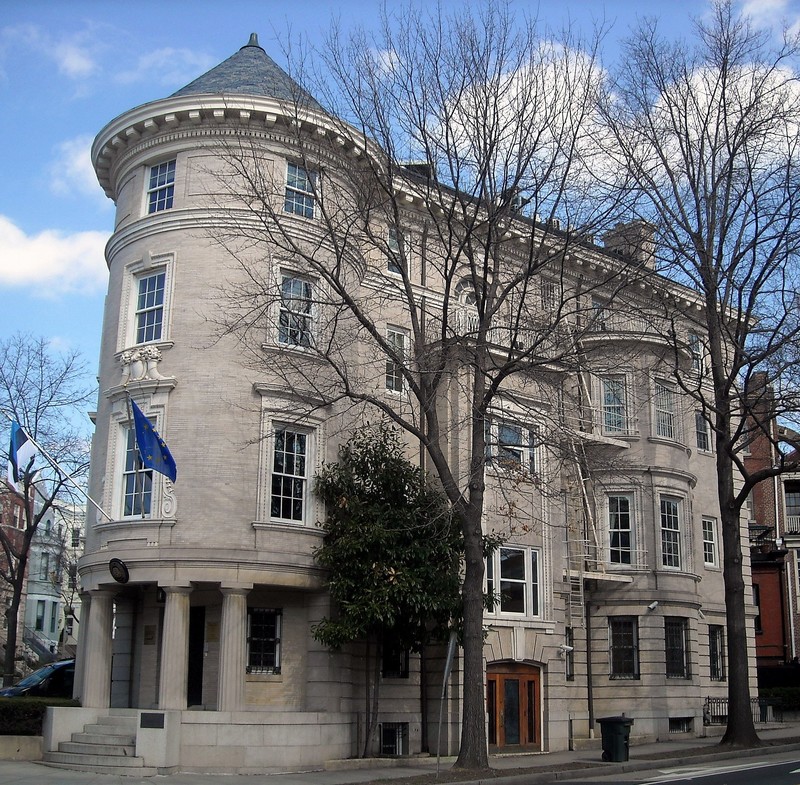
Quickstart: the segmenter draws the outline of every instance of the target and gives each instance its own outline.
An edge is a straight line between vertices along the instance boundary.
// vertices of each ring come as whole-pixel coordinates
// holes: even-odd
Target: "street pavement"
[[[326,770],[283,774],[233,775],[183,773],[145,777],[94,774],[58,769],[36,762],[0,761],[0,785],[355,785],[369,783],[401,785],[401,781],[413,778],[414,785],[439,782],[448,784],[477,785],[484,783],[495,785],[535,785],[577,776],[606,776],[624,772],[655,770],[666,767],[673,768],[688,760],[729,760],[795,750],[800,751],[800,724],[786,723],[757,728],[764,746],[751,750],[719,749],[719,736],[704,738],[674,738],[647,744],[631,744],[629,762],[602,762],[600,749],[517,755],[494,755],[490,757],[491,774],[478,779],[467,774],[460,777],[452,769],[453,758],[441,759],[437,778],[437,758],[387,759],[363,761],[354,760],[333,762]]]

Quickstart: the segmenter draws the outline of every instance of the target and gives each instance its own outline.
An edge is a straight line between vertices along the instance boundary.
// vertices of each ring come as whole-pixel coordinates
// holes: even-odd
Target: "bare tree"
[[[798,387],[789,376],[798,339],[797,292],[800,227],[800,93],[795,66],[799,38],[787,35],[775,46],[770,33],[756,30],[747,19],[735,16],[730,0],[718,0],[708,18],[696,22],[693,46],[662,39],[654,21],[644,21],[625,44],[618,77],[609,90],[605,111],[613,138],[605,164],[622,166],[632,181],[631,211],[654,226],[658,272],[697,292],[704,306],[697,308],[677,299],[664,303],[665,312],[689,325],[690,333],[670,329],[664,336],[675,352],[677,381],[711,429],[715,451],[722,530],[729,672],[729,720],[722,744],[751,745],[758,743],[750,709],[745,591],[740,514],[747,497],[758,483],[787,471],[798,471],[797,463],[783,457],[775,433],[763,416],[766,391],[776,390],[770,418],[798,412]],[[756,433],[774,442],[773,465],[751,472],[743,456]]]
[[[92,391],[84,382],[84,367],[77,351],[60,354],[52,350],[45,339],[25,334],[16,334],[0,342],[0,410],[23,427],[28,434],[45,449],[56,463],[78,481],[88,469],[89,446],[88,435],[71,420],[91,398]],[[0,577],[11,589],[11,603],[5,611],[8,623],[4,663],[4,685],[12,684],[15,675],[14,664],[18,634],[18,617],[23,595],[31,543],[40,523],[57,500],[69,497],[72,486],[64,474],[56,470],[40,455],[33,465],[20,468],[22,476],[17,487],[3,482],[3,492],[22,500],[23,517],[19,531],[0,526]]]
[[[585,175],[593,149],[588,139],[599,81],[595,58],[597,40],[587,48],[569,36],[544,36],[534,21],[515,19],[503,5],[487,4],[476,17],[462,9],[452,19],[404,8],[401,21],[386,17],[379,38],[357,33],[346,40],[334,29],[324,53],[328,76],[313,92],[333,109],[326,112],[303,90],[298,90],[289,127],[280,126],[282,143],[243,129],[222,151],[227,169],[217,176],[238,208],[225,210],[227,228],[217,236],[235,260],[224,294],[223,332],[236,335],[269,385],[290,388],[304,416],[314,407],[365,407],[386,416],[421,444],[422,459],[437,476],[463,529],[466,555],[462,590],[464,671],[462,735],[458,767],[487,767],[483,659],[484,517],[490,512],[485,475],[487,457],[497,453],[489,425],[492,415],[511,405],[517,422],[550,420],[535,438],[554,447],[558,415],[552,399],[566,368],[577,368],[579,335],[595,318],[585,304],[593,288],[613,286],[618,270],[611,261],[579,279],[568,273],[570,249],[583,244],[613,209],[600,214]],[[535,526],[531,513],[506,504],[505,515]]]

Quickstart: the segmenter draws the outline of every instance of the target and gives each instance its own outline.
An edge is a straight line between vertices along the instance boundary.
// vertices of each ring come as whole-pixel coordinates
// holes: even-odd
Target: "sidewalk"
[[[378,766],[375,761],[342,761],[327,770],[286,774],[256,775],[208,775],[189,773],[144,778],[125,776],[91,774],[48,767],[40,763],[0,761],[0,785],[355,785],[369,783],[395,783],[412,778],[414,783],[458,783],[476,785],[480,782],[501,785],[532,785],[556,781],[577,773],[608,775],[624,771],[649,770],[675,766],[689,758],[730,759],[732,751],[718,749],[719,737],[671,740],[631,746],[629,761],[624,763],[603,763],[599,749],[520,755],[495,755],[489,761],[495,775],[475,780],[466,775],[460,778],[450,771],[453,759],[441,760],[441,777],[436,779],[437,764],[435,758],[390,760],[393,765]],[[736,751],[736,757],[800,750],[800,724],[786,724],[758,729],[765,746],[752,750]]]

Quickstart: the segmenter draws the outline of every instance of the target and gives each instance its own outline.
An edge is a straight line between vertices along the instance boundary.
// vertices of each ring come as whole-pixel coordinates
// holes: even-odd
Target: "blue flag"
[[[143,413],[132,399],[131,401],[137,445],[142,462],[144,466],[165,475],[175,482],[177,474],[176,464],[166,444],[155,429],[150,421]]]
[[[31,470],[33,460],[38,452],[35,445],[26,432],[16,421],[11,422],[11,435],[8,459],[8,481],[14,486],[23,479],[24,475]]]

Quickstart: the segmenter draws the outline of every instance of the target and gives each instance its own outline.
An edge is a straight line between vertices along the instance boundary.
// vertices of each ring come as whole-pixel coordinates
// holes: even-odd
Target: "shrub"
[[[0,698],[0,735],[10,735],[37,736],[42,734],[42,728],[46,707],[51,706],[78,706],[80,702],[70,699],[48,698],[33,698],[16,697],[12,698]]]

